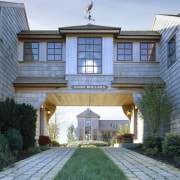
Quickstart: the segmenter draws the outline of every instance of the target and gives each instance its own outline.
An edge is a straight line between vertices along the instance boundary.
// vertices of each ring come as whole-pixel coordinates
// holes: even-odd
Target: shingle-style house
[[[173,102],[173,111],[170,120],[170,133],[180,133],[180,85],[179,81],[180,57],[180,15],[156,15],[153,21],[153,26],[151,31],[124,31],[123,28],[95,25],[91,24],[67,27],[62,27],[53,31],[33,31],[29,29],[25,8],[23,4],[15,3],[9,3],[0,1],[0,6],[0,100],[4,100],[7,97],[13,98],[19,103],[26,103],[30,104],[37,109],[37,137],[41,134],[47,134],[47,123],[51,115],[55,112],[56,106],[122,106],[124,112],[131,122],[131,130],[135,135],[137,141],[142,141],[143,133],[147,131],[144,127],[143,122],[138,116],[138,110],[137,101],[144,86],[150,82],[159,83],[166,86],[167,91],[171,94]]]
[[[79,140],[97,140],[101,141],[103,140],[110,141],[118,132],[118,127],[120,124],[123,128],[124,127],[127,125],[129,126],[129,120],[100,120],[100,116],[92,111],[92,110],[88,108],[84,111],[76,116],[78,121],[76,131],[75,129],[76,138]]]

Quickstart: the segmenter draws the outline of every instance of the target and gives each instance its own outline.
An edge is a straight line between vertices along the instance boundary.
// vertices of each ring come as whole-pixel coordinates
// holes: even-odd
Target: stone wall
[[[23,4],[0,2],[0,78],[0,100],[3,100],[8,97],[14,98],[14,91],[12,82],[13,82],[16,77],[17,73],[18,65],[18,50],[17,43],[18,45],[17,33],[21,31],[21,30],[25,30],[29,29],[28,23],[26,17],[25,9]]]

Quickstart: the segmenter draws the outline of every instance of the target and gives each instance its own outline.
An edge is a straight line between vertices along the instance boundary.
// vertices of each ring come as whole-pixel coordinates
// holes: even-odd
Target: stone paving
[[[75,148],[53,148],[16,163],[11,167],[6,169],[0,173],[0,180],[53,180],[54,177],[69,159],[75,151]],[[124,171],[129,180],[168,180],[180,180],[180,170],[171,166],[152,159],[132,151],[122,148],[114,148],[104,147],[106,148],[101,148],[104,152],[106,154],[113,160],[120,169]]]
[[[123,170],[129,180],[168,180],[180,180],[180,170],[164,163],[157,161],[143,155],[137,153],[133,151],[122,148],[102,148],[103,152],[112,160],[113,160],[118,167],[122,170]]]
[[[54,177],[69,159],[75,150],[75,148],[52,148],[52,149],[42,152],[24,160],[20,161],[16,163],[11,167],[10,168],[6,168],[4,171],[0,172],[0,180],[53,180]]]

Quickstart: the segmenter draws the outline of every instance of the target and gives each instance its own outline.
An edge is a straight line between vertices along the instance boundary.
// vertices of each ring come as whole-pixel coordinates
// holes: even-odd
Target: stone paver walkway
[[[123,170],[126,175],[129,179],[130,180],[166,180],[180,180],[180,170],[171,166],[152,159],[142,155],[133,151],[122,148],[102,148],[102,149],[106,155],[107,154],[116,164],[121,170]]]
[[[75,151],[75,148],[53,148],[16,163],[11,167],[6,169],[0,173],[0,180],[53,180],[54,177],[69,159]],[[124,171],[129,180],[168,180],[180,180],[180,170],[166,164],[160,162],[139,154],[133,151],[128,150],[123,148],[114,148],[104,147],[106,148],[101,148],[116,164],[120,169]]]
[[[75,148],[52,148],[52,149],[42,152],[24,160],[20,161],[16,163],[11,167],[4,170],[5,171],[0,172],[0,180],[53,180],[54,177],[69,159],[75,150]]]

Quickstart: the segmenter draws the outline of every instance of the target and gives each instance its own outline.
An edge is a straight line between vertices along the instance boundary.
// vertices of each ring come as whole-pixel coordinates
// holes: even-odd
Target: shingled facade
[[[12,97],[19,103],[26,103],[30,104],[37,109],[37,137],[41,134],[47,134],[47,123],[49,119],[55,111],[56,106],[122,106],[124,112],[131,122],[131,130],[135,135],[136,141],[141,141],[145,130],[143,122],[138,116],[138,110],[137,101],[144,86],[150,82],[159,83],[166,86],[166,88],[173,98],[173,110],[170,122],[170,133],[180,133],[180,103],[179,92],[180,40],[180,15],[156,15],[153,22],[153,28],[149,31],[125,31],[118,27],[103,26],[90,24],[77,26],[63,27],[53,31],[42,30],[38,31],[29,30],[28,22],[26,16],[25,9],[23,4],[10,3],[0,2],[0,74],[1,76],[0,99],[3,100],[7,97]]]

